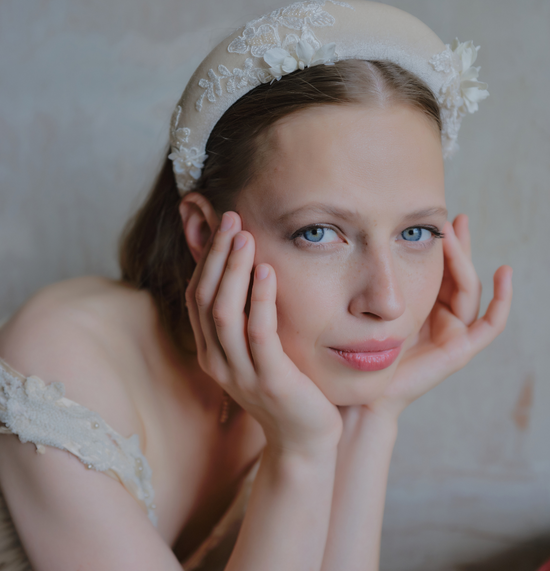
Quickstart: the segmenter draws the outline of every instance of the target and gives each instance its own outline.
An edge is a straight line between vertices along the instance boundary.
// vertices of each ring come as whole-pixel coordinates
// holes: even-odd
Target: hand
[[[187,307],[196,342],[199,364],[232,398],[258,421],[263,428],[270,450],[299,452],[308,455],[323,451],[328,447],[335,450],[341,434],[342,420],[336,406],[329,402],[313,381],[303,374],[283,351],[277,331],[276,290],[276,277],[273,267],[267,264],[259,264],[255,269],[248,318],[245,311],[255,252],[255,243],[252,234],[243,230],[240,216],[235,212],[226,212],[218,229],[208,243],[186,290]]]
[[[445,262],[443,279],[438,297],[431,312],[419,333],[415,344],[405,352],[397,367],[394,377],[382,397],[366,407],[371,410],[385,410],[394,415],[399,415],[405,407],[449,376],[463,367],[479,352],[487,346],[504,330],[510,309],[512,296],[512,267],[504,265],[498,268],[494,275],[494,295],[483,317],[478,318],[481,294],[481,284],[471,260],[470,236],[467,215],[461,214],[456,217],[453,224],[447,221],[444,227],[443,249]]]

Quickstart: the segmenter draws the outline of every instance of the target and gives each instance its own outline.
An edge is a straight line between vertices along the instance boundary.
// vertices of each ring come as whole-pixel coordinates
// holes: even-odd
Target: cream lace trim
[[[16,434],[22,443],[29,442],[35,444],[38,453],[45,453],[47,445],[69,451],[81,460],[87,468],[104,472],[112,478],[121,482],[140,504],[153,524],[157,526],[157,518],[154,511],[154,493],[151,482],[152,471],[140,448],[139,437],[136,433],[125,439],[113,429],[96,413],[64,397],[65,389],[63,382],[54,382],[47,385],[39,377],[31,376],[26,378],[0,359],[0,422],[6,426],[0,426],[0,433]]]

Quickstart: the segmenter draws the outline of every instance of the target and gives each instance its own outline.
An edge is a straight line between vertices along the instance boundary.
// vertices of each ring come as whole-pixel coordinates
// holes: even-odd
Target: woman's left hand
[[[405,348],[394,375],[381,397],[366,405],[340,407],[344,429],[338,448],[337,467],[329,532],[321,571],[349,569],[379,570],[380,540],[387,478],[393,446],[397,435],[397,418],[406,406],[464,366],[479,352],[493,341],[504,329],[510,309],[512,294],[511,267],[500,266],[494,274],[494,296],[483,317],[478,318],[481,294],[481,284],[471,261],[470,240],[467,215],[460,214],[452,224],[448,221],[443,228],[444,276],[436,302],[413,344]]]
[[[510,309],[512,296],[512,268],[506,265],[498,267],[494,275],[494,295],[484,316],[478,318],[481,294],[481,284],[471,260],[470,236],[467,215],[459,214],[452,224],[447,221],[443,229],[444,273],[438,297],[430,314],[421,329],[414,344],[407,349],[398,364],[393,378],[383,395],[374,402],[364,406],[373,412],[384,411],[397,416],[412,402],[449,376],[463,367],[478,353],[487,346],[504,330]]]

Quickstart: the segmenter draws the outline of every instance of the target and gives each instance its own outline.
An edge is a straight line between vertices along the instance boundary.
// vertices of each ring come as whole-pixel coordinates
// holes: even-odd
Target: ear
[[[195,262],[199,261],[210,236],[215,232],[220,223],[220,219],[209,200],[202,195],[196,192],[189,192],[184,195],[179,205],[179,210],[187,243]]]

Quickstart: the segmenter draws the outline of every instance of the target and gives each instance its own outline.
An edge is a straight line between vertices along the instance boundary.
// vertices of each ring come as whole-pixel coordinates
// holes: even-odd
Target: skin
[[[0,477],[5,500],[34,570],[93,569],[176,570],[197,548],[234,497],[243,472],[262,454],[238,537],[225,571],[377,570],[387,475],[401,411],[416,398],[465,365],[504,329],[511,301],[511,268],[502,265],[494,275],[494,296],[484,316],[478,319],[480,284],[471,261],[467,216],[459,215],[451,225],[440,213],[404,218],[420,208],[444,208],[442,159],[437,130],[420,112],[406,108],[322,107],[281,120],[267,135],[267,160],[258,177],[239,196],[234,209],[221,217],[201,194],[190,193],[181,199],[182,224],[197,267],[185,292],[193,333],[188,353],[175,350],[164,332],[150,293],[94,276],[53,285],[27,303],[0,331],[0,355],[17,370],[64,383],[67,397],[98,413],[121,435],[138,434],[152,471],[159,525],[156,531],[136,501],[118,482],[86,467],[69,453],[51,446],[43,456],[10,434],[0,437]],[[390,335],[405,340],[399,360],[385,370],[361,373],[331,358],[329,346]],[[332,212],[304,212],[280,225],[276,220],[286,211],[313,201],[349,209],[356,215],[346,221]],[[403,240],[402,231],[427,223],[446,234],[421,248]],[[311,223],[328,225],[322,251],[304,247],[305,236],[291,236]],[[218,423],[223,388],[239,403],[225,426]]]
[[[273,131],[274,147],[270,161],[257,180],[239,196],[237,207],[245,228],[254,236],[256,247],[255,263],[267,262],[274,268],[277,279],[278,332],[285,352],[320,388],[331,402],[338,405],[368,404],[381,395],[394,375],[400,359],[385,370],[369,372],[357,371],[338,361],[329,348],[364,340],[394,338],[405,341],[402,356],[431,311],[439,290],[443,271],[442,242],[425,229],[419,242],[405,241],[401,233],[413,225],[429,225],[441,232],[446,219],[443,164],[437,132],[421,114],[402,106],[383,111],[361,108],[332,107],[327,109],[309,109],[296,122],[294,117],[285,118]],[[289,236],[310,224],[324,224],[328,226],[319,242],[311,242],[311,234],[290,241]],[[348,211],[347,215],[314,212],[309,206],[315,203]],[[439,209],[439,214],[405,219],[412,211]],[[278,223],[287,213],[292,215]]]
[[[269,158],[251,184],[239,194],[234,212],[225,213],[222,223],[209,202],[198,193],[185,194],[179,207],[187,240],[198,265],[185,295],[196,342],[198,362],[205,373],[204,391],[221,385],[261,426],[266,437],[266,452],[253,488],[249,507],[227,570],[250,568],[268,561],[276,568],[377,569],[386,480],[399,416],[407,405],[465,365],[504,329],[511,302],[511,267],[502,265],[494,274],[494,296],[484,316],[478,319],[481,285],[472,263],[467,215],[458,215],[452,224],[446,221],[443,160],[438,130],[421,112],[402,105],[376,109],[359,106],[326,106],[305,110],[278,121],[268,134]],[[308,491],[318,485],[314,499],[318,517],[313,525],[295,524],[300,541],[294,544],[289,514],[300,513],[296,503],[277,500],[278,507],[261,525],[261,513],[269,510],[275,493],[265,485],[275,465],[296,457],[330,468],[335,448],[334,483],[309,482]],[[329,348],[368,339],[403,339],[401,354],[391,366],[379,371],[358,371],[335,359]],[[405,241],[404,231],[424,227],[445,235],[436,239],[430,230],[421,230],[421,241]],[[318,243],[303,231],[315,224],[329,228]],[[278,538],[289,546],[282,555],[274,550]],[[308,496],[302,489],[299,500],[306,506]],[[346,217],[334,212],[334,206],[347,211]],[[317,211],[302,208],[316,202]],[[332,505],[326,503],[329,487]]]

